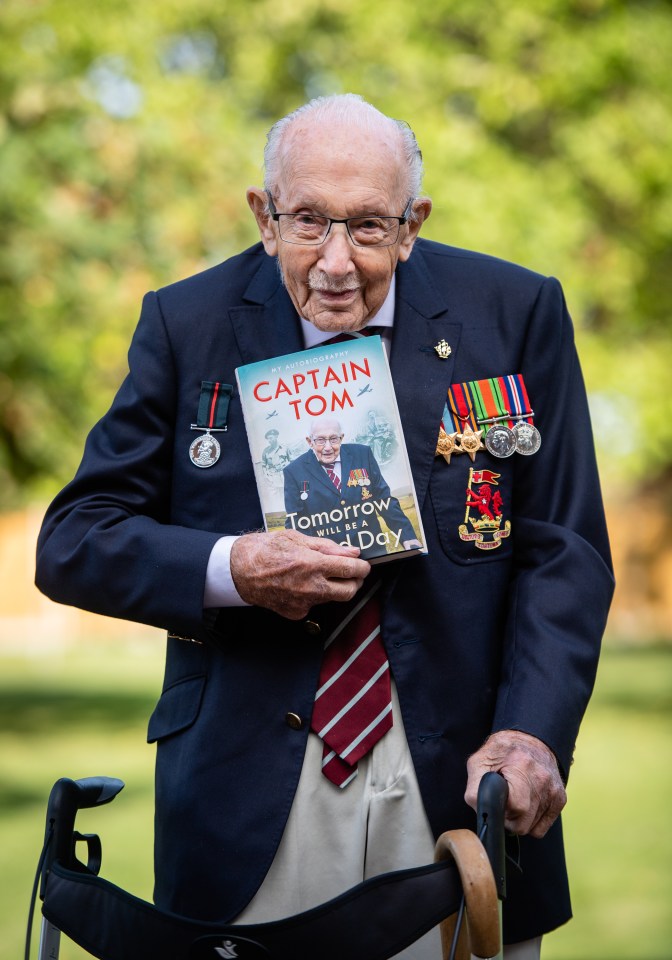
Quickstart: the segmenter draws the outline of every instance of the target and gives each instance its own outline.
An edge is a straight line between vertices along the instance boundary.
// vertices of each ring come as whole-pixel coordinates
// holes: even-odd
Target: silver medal
[[[531,455],[535,453],[539,450],[541,443],[541,437],[539,431],[534,425],[521,420],[517,423],[513,429],[515,437],[515,448],[517,452],[523,455]]]
[[[304,490],[300,495],[300,499],[305,501],[308,497],[308,493]]]
[[[207,468],[213,466],[219,459],[221,452],[220,445],[216,438],[209,433],[197,437],[190,445],[189,450],[189,456],[192,462],[196,467],[203,468]]]
[[[513,430],[504,424],[496,424],[489,429],[485,438],[485,445],[488,451],[494,456],[500,458],[506,458],[512,455],[516,450],[516,438]]]

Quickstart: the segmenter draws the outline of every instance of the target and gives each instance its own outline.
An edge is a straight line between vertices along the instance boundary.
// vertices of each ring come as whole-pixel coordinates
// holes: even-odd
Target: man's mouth
[[[321,299],[326,302],[337,303],[349,302],[355,298],[359,290],[358,286],[337,291],[329,289],[319,289],[313,288],[313,292]]]

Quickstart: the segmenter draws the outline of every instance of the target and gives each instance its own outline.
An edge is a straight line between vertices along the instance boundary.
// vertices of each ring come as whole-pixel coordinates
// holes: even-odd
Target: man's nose
[[[344,275],[354,270],[354,264],[352,259],[353,245],[347,232],[346,225],[342,223],[334,223],[331,228],[327,237],[321,246],[318,266],[326,273],[333,275]]]

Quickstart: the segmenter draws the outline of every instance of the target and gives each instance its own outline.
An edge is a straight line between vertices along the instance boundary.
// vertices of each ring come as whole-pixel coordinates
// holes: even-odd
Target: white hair
[[[308,117],[317,121],[333,121],[355,125],[374,134],[386,123],[399,135],[403,158],[407,169],[407,189],[409,199],[420,195],[423,172],[422,155],[413,132],[408,123],[386,116],[357,94],[348,93],[314,98],[275,123],[268,132],[264,156],[265,178],[265,188],[271,195],[276,191],[281,173],[284,140],[294,121]]]

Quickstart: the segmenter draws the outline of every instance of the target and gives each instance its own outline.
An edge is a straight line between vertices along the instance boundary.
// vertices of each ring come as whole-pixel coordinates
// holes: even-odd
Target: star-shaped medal
[[[443,456],[446,462],[450,464],[452,454],[458,454],[462,452],[456,443],[460,435],[456,432],[449,435],[441,425],[435,452],[435,456]]]
[[[486,449],[482,440],[483,430],[473,431],[470,425],[467,425],[464,432],[460,437],[460,447],[463,453],[467,453],[474,463],[477,451]]]

